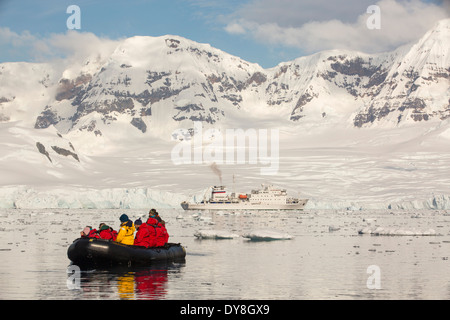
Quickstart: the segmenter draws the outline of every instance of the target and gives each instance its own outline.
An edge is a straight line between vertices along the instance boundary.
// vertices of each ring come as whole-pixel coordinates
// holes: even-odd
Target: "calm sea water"
[[[133,219],[146,216],[146,210],[82,210],[48,209],[44,210],[0,210],[0,299],[111,299],[206,300],[213,299],[257,299],[286,300],[313,299],[450,299],[450,216],[445,211],[371,211],[339,212],[335,211],[202,213],[173,210],[160,210],[161,217],[166,220],[171,242],[179,242],[185,246],[187,253],[185,262],[157,265],[149,268],[82,271],[78,289],[68,286],[68,279],[74,274],[68,273],[67,249],[85,225],[97,226],[102,221],[116,228],[119,224],[118,217],[125,212]],[[294,236],[292,240],[262,241],[255,242],[240,238],[229,240],[198,240],[193,234],[200,229],[224,230],[239,234],[256,229],[276,230]],[[436,230],[437,236],[378,236],[358,234],[358,230],[368,225],[404,229]]]

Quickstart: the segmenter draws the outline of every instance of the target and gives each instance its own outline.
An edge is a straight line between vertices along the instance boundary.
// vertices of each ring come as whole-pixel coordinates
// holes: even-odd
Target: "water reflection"
[[[92,299],[101,298],[131,300],[136,300],[140,299],[153,300],[165,299],[168,292],[168,283],[171,278],[179,278],[186,263],[182,262],[176,263],[161,263],[155,264],[150,267],[129,268],[123,267],[118,267],[106,270],[84,270],[81,272],[80,283],[79,298],[84,299]]]
[[[257,213],[247,214],[212,214],[213,225],[208,221],[194,220],[189,213],[182,213],[185,219],[176,219],[178,212],[171,216],[171,233],[187,250],[186,263],[165,265],[139,269],[81,270],[79,287],[71,289],[66,280],[74,276],[74,272],[66,272],[68,263],[67,249],[78,234],[82,221],[108,221],[112,217],[110,210],[88,212],[73,210],[51,213],[44,210],[32,212],[17,209],[2,215],[0,223],[0,299],[81,299],[85,300],[152,299],[202,300],[215,299],[450,299],[450,215],[434,211],[364,211],[339,213],[328,211],[305,212],[301,214],[280,212],[276,214]],[[194,235],[198,230],[207,229],[225,230],[242,235],[250,231],[271,228],[293,235],[293,240],[264,242],[247,241],[242,238],[223,240],[198,240]],[[375,236],[358,234],[359,228],[376,226],[411,230],[434,229],[440,235],[423,237],[413,236]],[[381,268],[381,289],[374,290],[367,287],[368,274],[367,269],[371,264]],[[138,212],[128,211],[129,216],[138,216]],[[55,221],[63,221],[62,225],[54,226]],[[330,232],[330,226],[340,229]]]

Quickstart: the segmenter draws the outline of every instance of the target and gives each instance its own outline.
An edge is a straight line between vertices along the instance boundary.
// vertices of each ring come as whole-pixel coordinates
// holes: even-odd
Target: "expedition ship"
[[[302,210],[308,201],[308,199],[300,199],[288,197],[286,190],[274,187],[272,185],[266,186],[263,185],[263,188],[258,190],[252,190],[250,194],[237,194],[235,193],[227,194],[226,190],[224,186],[216,186],[212,187],[211,195],[209,200],[205,199],[198,203],[190,203],[185,201],[180,204],[184,210]]]

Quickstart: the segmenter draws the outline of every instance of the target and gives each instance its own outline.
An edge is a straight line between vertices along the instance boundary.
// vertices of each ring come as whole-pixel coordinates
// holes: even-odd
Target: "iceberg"
[[[199,230],[193,235],[196,237],[200,239],[213,239],[217,240],[224,239],[230,239],[239,238],[239,235],[226,231],[220,230]]]
[[[379,236],[433,236],[437,235],[435,230],[433,229],[422,230],[412,229],[385,228],[381,227],[372,228],[368,227],[366,227],[359,230],[357,234],[369,234]]]
[[[290,240],[294,238],[289,234],[276,231],[272,230],[254,230],[243,235],[243,238],[246,238],[252,241],[263,241],[282,240]]]

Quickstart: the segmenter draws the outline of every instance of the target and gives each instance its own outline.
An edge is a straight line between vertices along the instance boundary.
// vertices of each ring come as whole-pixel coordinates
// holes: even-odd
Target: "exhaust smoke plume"
[[[220,170],[215,162],[210,165],[211,170],[218,176],[220,180],[220,184],[222,185],[222,174],[221,170]]]

